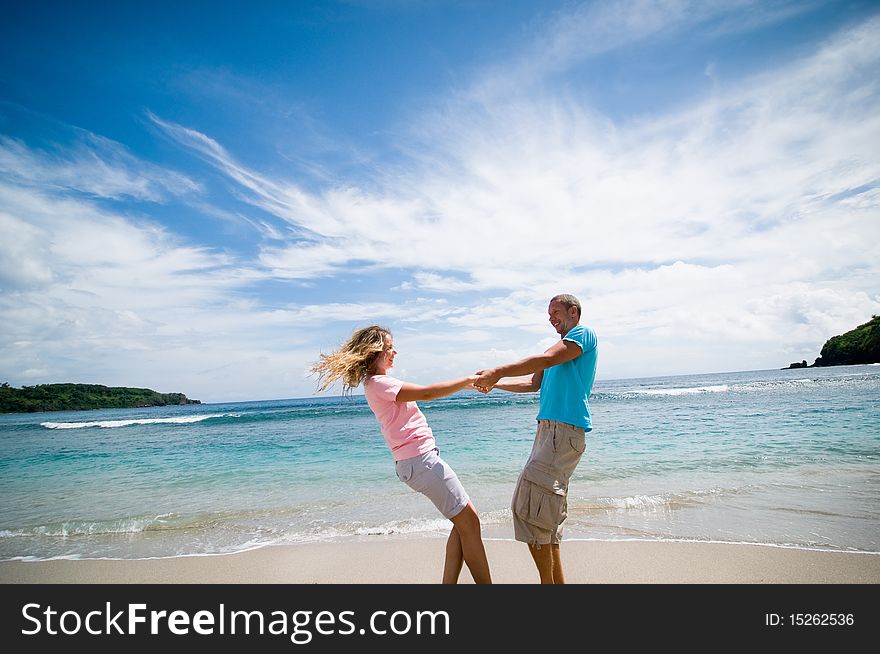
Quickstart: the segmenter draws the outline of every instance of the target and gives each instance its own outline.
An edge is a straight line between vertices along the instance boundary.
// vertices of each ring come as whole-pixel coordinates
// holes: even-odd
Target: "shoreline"
[[[0,561],[0,584],[430,584],[439,583],[445,547],[445,538],[408,538],[378,541],[356,541],[275,545],[234,553],[143,559],[69,559]],[[683,541],[622,540],[618,541],[574,540],[563,542],[562,557],[568,584],[880,584],[880,553],[811,549],[762,544]],[[539,580],[526,546],[513,540],[484,540],[494,583],[531,585]],[[473,583],[465,566],[460,583]]]

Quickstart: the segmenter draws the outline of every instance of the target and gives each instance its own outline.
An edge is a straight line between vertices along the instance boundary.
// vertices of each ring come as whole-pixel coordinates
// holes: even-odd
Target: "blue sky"
[[[215,401],[311,396],[310,363],[364,325],[376,322],[392,327],[398,349],[397,376],[425,384],[544,350],[558,338],[546,320],[547,299],[559,291],[576,294],[600,340],[599,379],[773,368],[816,357],[825,340],[880,314],[880,13],[873,2],[529,2],[364,0],[341,2],[154,3],[24,3],[7,10],[0,33],[0,375],[13,386],[65,381],[149,387]]]

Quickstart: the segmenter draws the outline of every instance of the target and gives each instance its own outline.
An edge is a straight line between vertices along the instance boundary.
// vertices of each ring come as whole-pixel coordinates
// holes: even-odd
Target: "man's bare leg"
[[[540,545],[535,545],[529,544],[528,547],[539,573],[541,584],[554,584],[554,564],[552,552],[552,546],[548,544]]]
[[[557,543],[550,546],[552,552],[553,568],[553,584],[565,584],[565,578],[562,565],[560,544]]]

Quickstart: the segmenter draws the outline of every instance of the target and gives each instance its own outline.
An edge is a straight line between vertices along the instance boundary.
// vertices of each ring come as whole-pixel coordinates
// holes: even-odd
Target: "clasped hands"
[[[474,389],[484,394],[488,394],[492,390],[499,380],[500,376],[490,370],[481,370],[474,373],[475,377],[471,384]]]

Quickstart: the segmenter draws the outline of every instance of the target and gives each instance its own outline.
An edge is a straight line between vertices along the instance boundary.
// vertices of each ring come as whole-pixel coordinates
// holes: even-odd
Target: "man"
[[[567,516],[567,495],[569,480],[585,449],[585,432],[592,429],[588,398],[595,378],[597,355],[597,338],[592,329],[580,325],[581,304],[573,295],[561,294],[552,298],[548,306],[549,321],[560,336],[560,341],[541,354],[530,356],[517,362],[478,372],[474,385],[484,393],[496,388],[511,392],[533,392],[540,389],[540,407],[537,417],[537,431],[531,454],[517,482],[512,501],[515,539],[527,543],[543,584],[561,584],[565,582],[560,552],[563,522]],[[499,382],[504,378],[530,374],[531,378]]]

